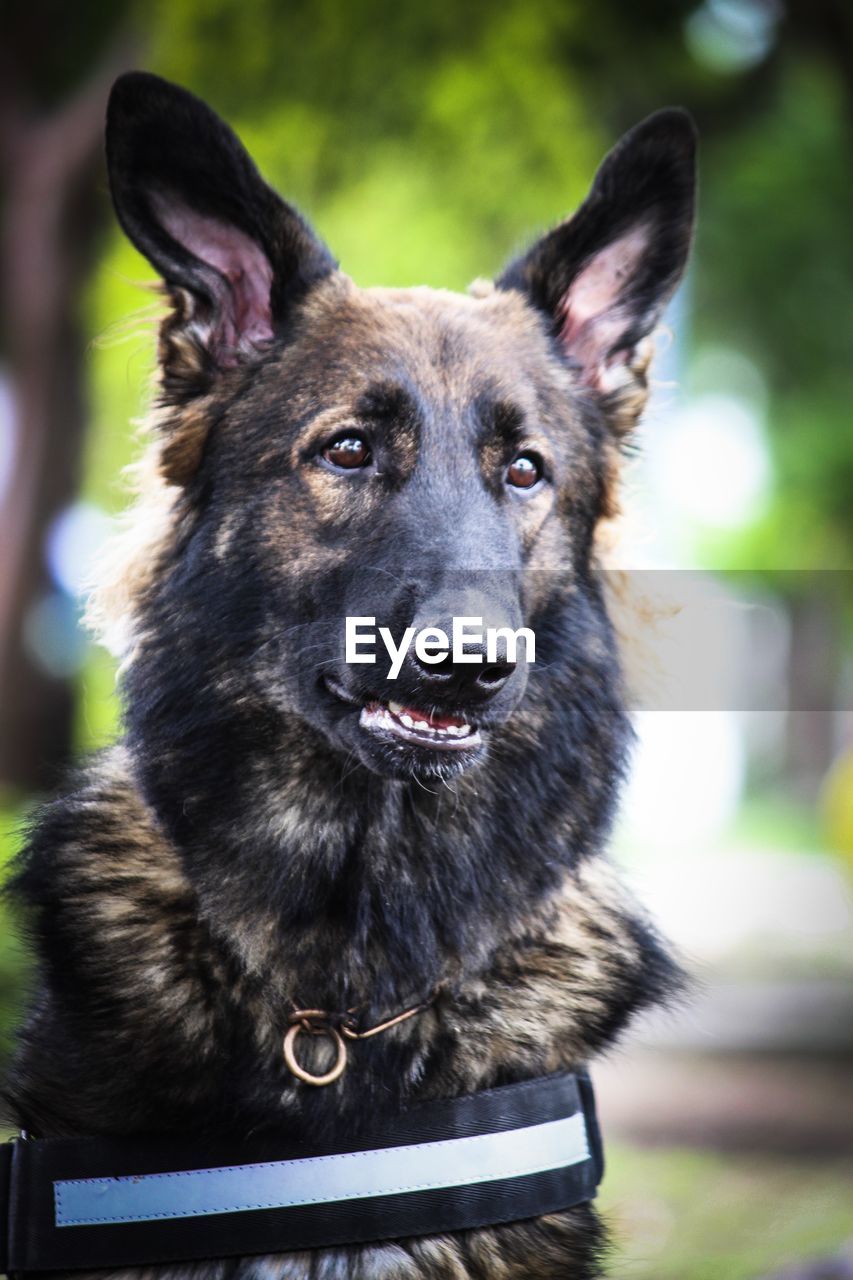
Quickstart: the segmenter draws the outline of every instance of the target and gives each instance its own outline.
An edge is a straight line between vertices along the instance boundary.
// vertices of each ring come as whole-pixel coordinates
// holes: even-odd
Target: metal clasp
[[[346,1043],[337,1028],[330,1024],[328,1015],[324,1010],[296,1010],[289,1018],[290,1025],[283,1042],[283,1052],[286,1065],[293,1075],[305,1083],[315,1086],[325,1086],[339,1079],[346,1067],[348,1054]],[[324,1074],[318,1075],[308,1072],[297,1060],[295,1053],[295,1042],[301,1034],[325,1036],[336,1048],[336,1061],[330,1070]]]

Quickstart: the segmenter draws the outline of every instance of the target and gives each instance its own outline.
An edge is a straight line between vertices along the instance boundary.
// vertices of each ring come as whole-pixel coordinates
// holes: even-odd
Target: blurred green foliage
[[[635,1150],[613,1143],[608,1151],[608,1165],[599,1201],[619,1249],[613,1272],[624,1280],[750,1280],[775,1275],[794,1264],[824,1259],[823,1269],[807,1272],[811,1275],[842,1275],[826,1262],[850,1236],[850,1204],[853,1193],[853,1167],[850,1162],[700,1152],[668,1148]]]
[[[0,1063],[6,1054],[10,1033],[16,1024],[29,970],[30,960],[19,921],[13,921],[5,903],[0,902]],[[23,803],[0,809],[0,869],[8,869],[22,837],[28,809]]]
[[[840,161],[850,147],[850,126],[842,87],[815,58],[789,56],[774,109],[761,112],[716,144],[706,165],[697,269],[696,329],[699,339],[722,342],[752,358],[768,385],[770,442],[775,470],[774,496],[763,518],[730,538],[725,549],[732,565],[747,570],[762,566],[784,570],[849,569],[853,560],[853,439],[850,410],[853,399],[853,361],[850,357],[850,311],[853,294],[853,182],[849,165]]]

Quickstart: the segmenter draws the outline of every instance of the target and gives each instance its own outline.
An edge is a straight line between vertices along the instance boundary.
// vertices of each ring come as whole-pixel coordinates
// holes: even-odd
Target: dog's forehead
[[[558,385],[567,390],[570,382],[567,370],[555,356],[543,321],[520,294],[478,284],[468,295],[424,286],[408,288],[358,288],[341,277],[316,289],[303,310],[298,357],[324,379],[344,380],[359,388],[376,378],[408,384],[422,395],[463,400],[488,395],[533,404],[541,393]]]

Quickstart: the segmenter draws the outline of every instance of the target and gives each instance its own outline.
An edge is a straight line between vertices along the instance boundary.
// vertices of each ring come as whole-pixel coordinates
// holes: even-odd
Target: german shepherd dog
[[[468,292],[355,287],[299,214],[266,185],[234,133],[197,97],[148,73],[128,73],[115,84],[108,110],[107,157],[113,199],[122,228],[162,275],[169,309],[159,332],[159,385],[137,505],[106,570],[92,610],[121,649],[125,734],[36,818],[13,885],[37,946],[39,980],[5,1088],[11,1119],[34,1136],[247,1133],[282,1125],[302,1138],[347,1131],[414,1100],[446,1098],[583,1066],[613,1042],[636,1011],[666,998],[680,980],[676,965],[603,856],[631,739],[616,633],[600,572],[601,535],[617,513],[619,461],[646,399],[651,333],[686,264],[693,222],[695,133],[678,109],[659,111],[628,133],[602,163],[585,203],[496,277]],[[533,1220],[397,1242],[109,1272],[165,1280],[402,1280],[483,1277],[587,1280],[601,1274],[605,1234],[591,1203]],[[346,662],[345,618],[372,618],[395,638],[469,614],[536,635],[535,661],[508,648],[421,657],[410,647],[393,681],[384,662]],[[282,1057],[282,1039],[295,1009],[357,1010],[366,1028],[415,1007],[419,1012],[352,1046],[346,1072],[322,1089],[297,1078]],[[331,1045],[320,1035],[300,1038],[299,1064],[308,1075],[328,1071]]]

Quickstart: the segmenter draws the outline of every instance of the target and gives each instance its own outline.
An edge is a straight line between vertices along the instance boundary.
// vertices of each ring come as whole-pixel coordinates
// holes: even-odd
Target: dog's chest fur
[[[144,1131],[161,1128],[253,1130],[279,1121],[307,1137],[325,1128],[352,1130],[371,1109],[417,1098],[444,1097],[584,1064],[616,1035],[634,1009],[659,998],[673,980],[671,964],[602,859],[591,859],[566,875],[561,889],[472,965],[449,964],[439,993],[427,1011],[382,1035],[353,1046],[344,1080],[328,1089],[311,1089],[293,1080],[282,1061],[281,1039],[294,1003],[315,1004],[297,963],[259,933],[248,953],[205,921],[178,854],[158,829],[131,781],[125,752],[118,748],[105,757],[73,802],[60,802],[42,823],[22,886],[36,913],[48,971],[45,995],[27,1024],[8,1090],[17,1119],[40,1136]],[[584,1206],[560,1216],[441,1240],[248,1261],[236,1272],[225,1262],[201,1270],[165,1268],[157,1276],[252,1277],[353,1276],[558,1276],[574,1257],[578,1276],[594,1275],[600,1237],[591,1208]]]

